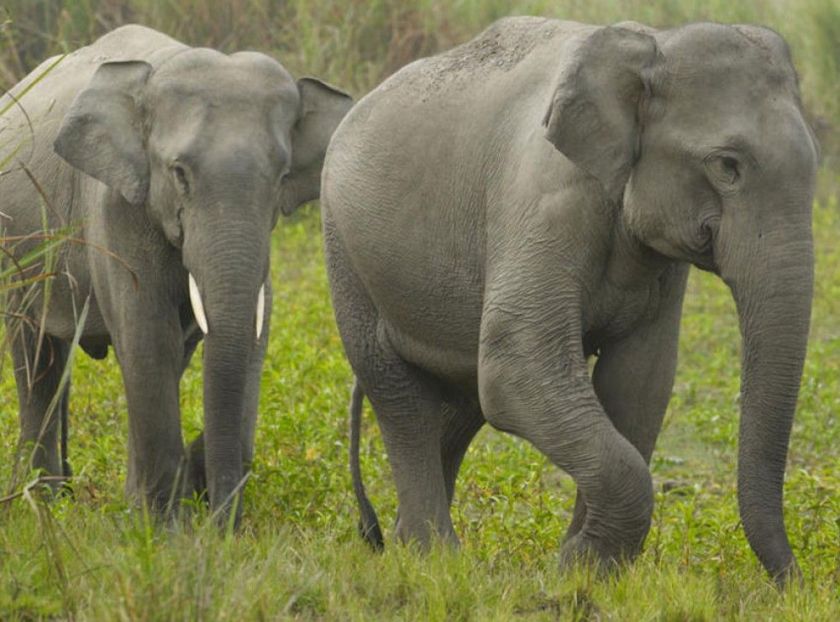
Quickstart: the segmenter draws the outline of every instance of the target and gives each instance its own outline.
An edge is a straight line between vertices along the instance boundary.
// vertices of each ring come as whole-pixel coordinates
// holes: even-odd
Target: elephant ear
[[[619,197],[627,181],[638,150],[640,135],[639,108],[648,88],[646,79],[659,54],[655,41],[650,35],[638,31],[615,27],[605,27],[594,32],[580,46],[570,64],[562,73],[543,123],[546,128],[546,138],[573,163],[599,180],[610,198]]]
[[[105,62],[96,71],[88,87],[77,96],[63,120],[54,144],[55,152],[71,165],[119,192],[131,205],[143,204],[147,194],[149,182],[148,162],[144,146],[143,121],[138,100],[152,70],[148,63],[140,61]]]
[[[301,205],[320,196],[320,178],[326,151],[332,135],[342,119],[353,105],[353,100],[349,95],[315,78],[305,77],[298,80],[297,84],[300,95],[300,112],[298,120],[292,131],[292,161],[290,171],[284,182],[284,188],[281,203],[282,212],[287,216]]]

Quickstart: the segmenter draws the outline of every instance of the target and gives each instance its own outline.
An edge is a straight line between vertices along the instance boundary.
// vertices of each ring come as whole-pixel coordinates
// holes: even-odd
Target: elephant
[[[737,307],[742,338],[738,503],[747,539],[766,570],[781,585],[799,572],[785,529],[782,512],[783,475],[807,343],[813,283],[811,211],[820,148],[803,115],[795,70],[784,38],[763,26],[698,23],[660,31],[634,22],[597,26],[531,17],[504,18],[464,45],[406,66],[358,102],[333,134],[322,174],[321,212],[328,273],[336,323],[356,381],[351,404],[351,462],[363,533],[372,545],[381,546],[381,531],[360,477],[358,447],[362,397],[369,398],[382,434],[398,497],[397,538],[427,547],[432,538],[458,544],[449,513],[459,467],[471,440],[484,423],[524,439],[572,477],[578,489],[573,518],[559,554],[562,567],[587,559],[605,572],[638,556],[650,527],[654,496],[649,464],[674,383],[681,309],[690,265],[718,275],[729,288]]]
[[[50,475],[70,474],[66,458],[59,455],[58,426],[63,419],[62,444],[66,452],[67,395],[61,395],[60,416],[46,417],[75,336],[85,353],[99,360],[113,347],[122,374],[128,410],[128,467],[125,486],[128,498],[168,517],[182,496],[205,492],[214,516],[237,522],[241,515],[241,490],[252,462],[261,370],[268,339],[271,298],[269,271],[271,232],[279,218],[319,195],[321,169],[330,135],[352,104],[351,96],[315,78],[294,79],[280,63],[258,52],[240,52],[229,55],[210,49],[190,47],[149,28],[129,24],[62,58],[48,59],[13,89],[3,100],[6,150],[19,145],[24,162],[0,177],[0,210],[8,239],[23,239],[11,251],[18,259],[30,251],[40,232],[74,226],[75,241],[60,246],[46,306],[43,290],[25,307],[28,317],[11,339],[20,407],[21,442],[34,445],[32,467]],[[203,341],[204,432],[185,450],[180,421],[179,380],[199,342]],[[87,316],[77,335],[76,319],[88,299]]]

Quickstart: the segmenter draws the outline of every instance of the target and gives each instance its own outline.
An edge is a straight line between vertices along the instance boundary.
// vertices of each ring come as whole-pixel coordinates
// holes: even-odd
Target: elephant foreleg
[[[129,432],[128,454],[129,459],[126,489],[128,497],[147,504],[158,513],[170,510],[183,494],[183,445],[180,422],[179,380],[183,362],[183,343],[176,313],[158,315],[154,320],[142,317],[140,306],[131,305],[122,316],[128,320],[121,330],[113,331],[115,348],[122,372],[128,406]]]
[[[636,557],[649,530],[653,504],[653,492],[649,468],[638,451],[611,423],[592,386],[580,341],[582,329],[576,307],[576,281],[552,271],[542,246],[532,244],[515,247],[515,253],[543,253],[533,260],[517,256],[491,269],[498,277],[488,282],[485,293],[480,341],[478,381],[482,410],[491,425],[528,440],[553,463],[571,475],[587,500],[588,512],[578,533],[564,544],[562,554],[563,564],[588,557],[606,566]]]
[[[669,401],[675,377],[681,308],[687,269],[681,268],[667,284],[661,312],[654,321],[647,323],[625,338],[602,346],[592,379],[596,395],[616,430],[636,448],[644,459],[649,464]],[[579,488],[577,495],[573,517],[565,537],[567,541],[579,533],[586,519],[586,500]]]

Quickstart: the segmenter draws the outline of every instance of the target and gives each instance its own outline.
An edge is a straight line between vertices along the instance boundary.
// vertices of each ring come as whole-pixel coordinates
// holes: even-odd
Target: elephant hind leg
[[[444,481],[449,507],[453,503],[457,478],[463,459],[472,440],[485,422],[480,406],[473,400],[457,398],[453,400],[447,400],[444,412],[440,443],[441,460],[443,468]],[[396,521],[399,523],[399,514]]]
[[[457,542],[451,521],[441,448],[443,402],[440,395],[438,383],[424,372],[413,368],[384,346],[363,370],[356,369],[359,379],[377,415],[396,484],[399,503],[399,516],[396,529],[398,538],[404,541],[417,541],[423,548],[428,547],[435,535],[452,542]]]
[[[63,341],[46,335],[39,348],[37,327],[22,323],[14,327],[9,327],[12,355],[19,402],[20,444],[27,457],[31,468],[43,471],[46,475],[55,476],[69,475],[69,466],[66,462],[66,431],[69,394],[69,381],[62,389],[60,385],[69,354],[69,345]],[[59,447],[59,428],[62,428],[60,454]],[[60,389],[62,394],[56,395]]]
[[[440,384],[435,378],[405,361],[392,347],[379,321],[378,313],[351,265],[333,228],[328,209],[323,211],[326,257],[336,318],[347,356],[360,385],[371,404],[378,420],[395,480],[399,502],[397,536],[404,541],[414,541],[427,548],[435,536],[451,542],[457,542],[451,521],[441,453],[441,436],[443,421],[443,401]]]
[[[441,456],[448,502],[451,507],[453,501],[456,481],[463,459],[472,440],[485,422],[480,406],[473,400],[464,400],[451,401],[446,409],[441,439]]]

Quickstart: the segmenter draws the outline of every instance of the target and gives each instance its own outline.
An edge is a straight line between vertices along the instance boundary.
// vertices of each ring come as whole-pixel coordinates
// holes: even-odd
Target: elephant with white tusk
[[[123,376],[129,411],[128,495],[162,512],[172,500],[206,486],[211,506],[224,521],[235,505],[252,458],[260,376],[268,336],[271,299],[269,272],[270,235],[278,217],[319,196],[321,167],[330,136],[353,102],[349,96],[314,78],[294,79],[278,62],[260,53],[244,52],[227,55],[209,49],[191,48],[146,27],[124,26],[60,60],[50,59],[11,90],[22,98],[5,116],[6,137],[34,141],[26,167],[46,194],[48,228],[78,224],[84,244],[66,244],[59,253],[46,314],[39,316],[40,301],[27,306],[32,317],[14,335],[13,348],[20,402],[21,441],[35,445],[33,466],[55,476],[67,470],[58,453],[58,417],[44,420],[75,332],[74,311],[91,301],[80,342],[86,352],[102,358],[113,345]],[[43,230],[39,192],[21,166],[0,177],[0,211],[7,215],[6,235],[25,236]],[[185,453],[180,422],[179,380],[198,342],[204,340],[204,432]],[[23,257],[32,243],[19,243],[13,253]],[[39,349],[34,342],[42,329],[47,343]],[[30,383],[24,370],[35,370]],[[37,81],[47,67],[56,66]]]

